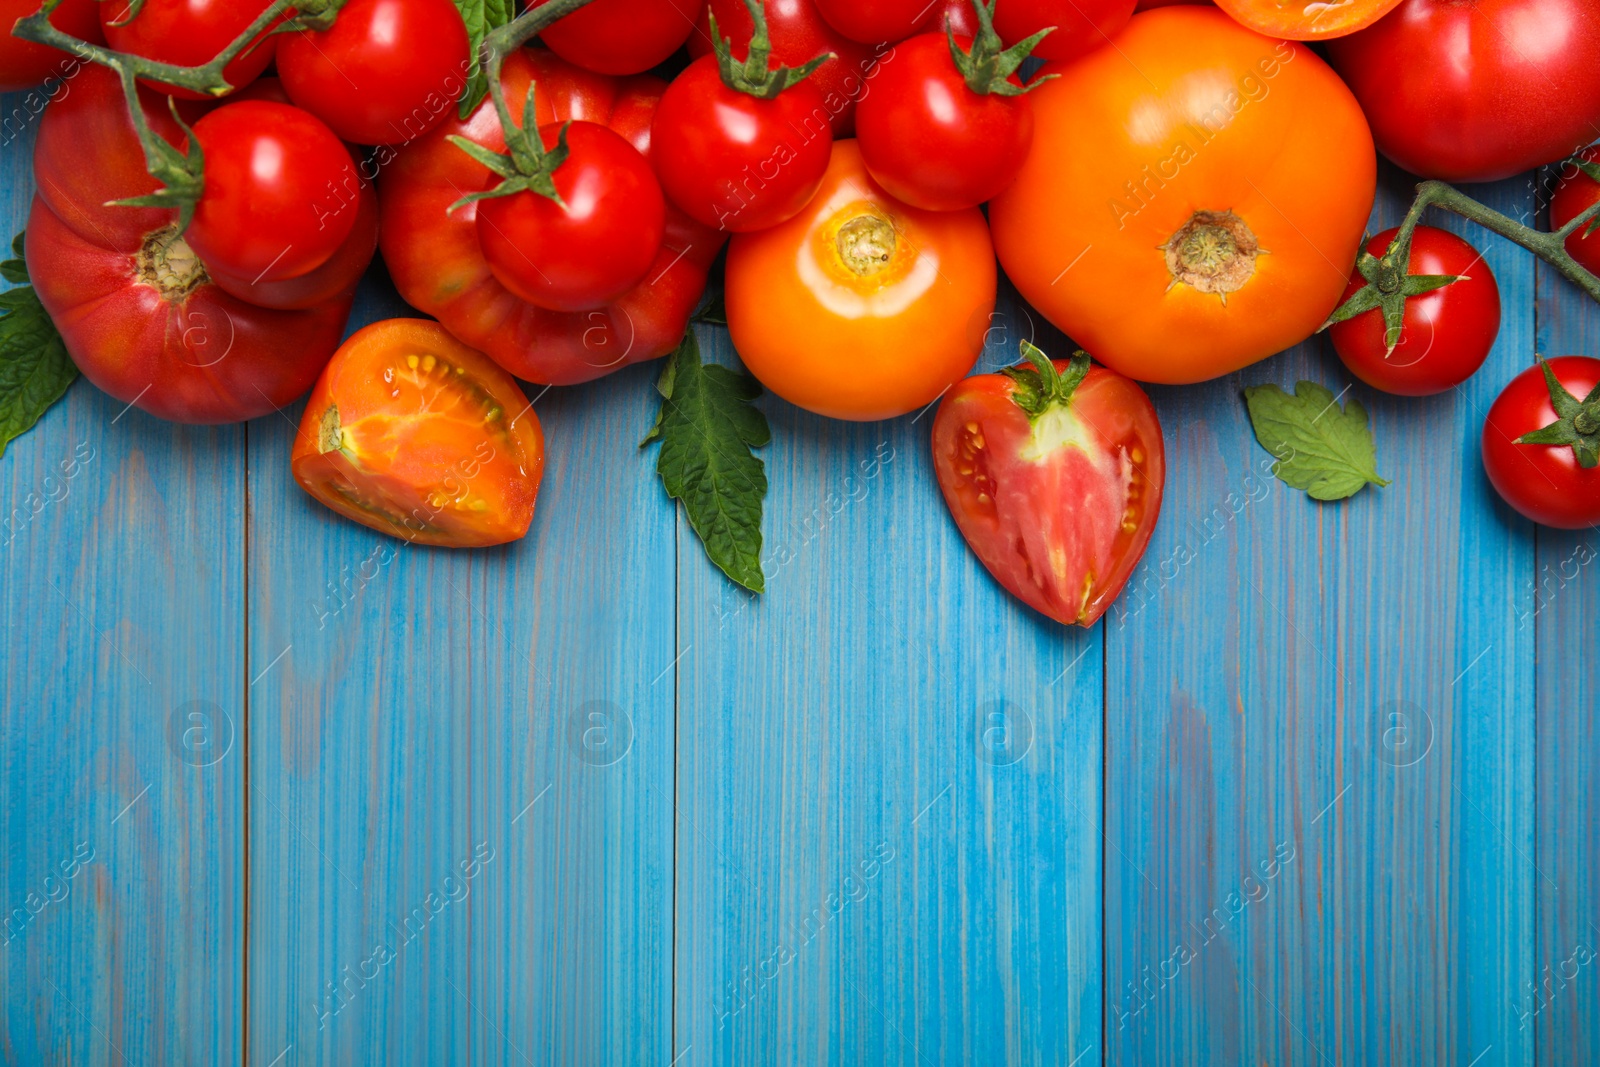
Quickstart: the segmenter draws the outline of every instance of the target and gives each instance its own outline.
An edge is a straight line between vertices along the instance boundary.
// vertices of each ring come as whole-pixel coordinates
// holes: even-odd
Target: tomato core
[[[178,301],[208,280],[204,265],[196,253],[178,234],[176,224],[170,224],[146,235],[136,258],[136,268],[140,281],[157,289],[165,300]]]
[[[840,227],[836,240],[839,255],[846,268],[859,277],[869,277],[884,269],[892,259],[898,243],[893,223],[877,215],[861,215],[849,220]]]
[[[1254,274],[1256,257],[1262,253],[1256,236],[1244,220],[1230,211],[1221,212],[1197,211],[1169,239],[1164,248],[1166,264],[1175,284],[1181,282],[1203,293],[1216,293],[1225,300],[1226,294],[1242,288]]]

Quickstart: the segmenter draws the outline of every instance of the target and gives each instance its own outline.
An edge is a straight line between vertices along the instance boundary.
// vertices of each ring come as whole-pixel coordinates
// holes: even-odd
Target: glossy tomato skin
[[[1091,368],[1065,408],[1057,408],[1033,422],[1013,399],[1017,384],[1003,374],[980,374],[961,380],[942,402],[931,429],[935,471],[944,499],[966,541],[992,576],[1010,593],[1057,622],[1088,627],[1098,621],[1122,590],[1147,546],[1158,519],[1164,486],[1165,464],[1162,434],[1154,406],[1133,381],[1098,366]],[[1067,362],[1054,361],[1059,374],[1068,372]]]
[[[136,17],[129,20],[130,0],[103,0],[99,10],[106,42],[113,49],[180,66],[200,66],[216,57],[269,7],[272,0],[146,0]],[[223,77],[236,89],[243,88],[263,73],[273,60],[278,42],[278,36],[269,34],[226,66]],[[152,87],[182,99],[204,99],[202,95],[186,89],[158,84]]]
[[[41,6],[40,0],[0,0],[0,93],[20,91],[36,86],[52,75],[65,79],[74,74],[83,61],[63,51],[20,40],[10,34],[17,21],[38,11]],[[64,0],[51,16],[51,24],[64,32],[93,44],[104,44],[104,38],[100,25],[100,4],[93,0]]]
[[[538,132],[547,148],[554,146],[564,128],[570,155],[552,174],[562,204],[530,190],[478,201],[477,237],[495,275],[512,293],[532,304],[555,311],[587,311],[609,304],[641,283],[660,252],[665,224],[665,202],[650,164],[621,136],[599,123],[581,122],[545,124]],[[499,175],[490,178],[488,188],[500,185]]]
[[[831,126],[834,138],[848,137],[852,131],[857,101],[870,90],[881,69],[881,61],[892,49],[887,43],[863,44],[843,36],[822,18],[813,0],[767,0],[765,11],[771,43],[771,62],[796,68],[820,55],[832,54],[834,58],[824,63],[806,79],[823,95],[823,113],[807,116],[800,126],[804,136],[817,132],[824,121]],[[688,53],[696,59],[713,53],[709,16],[714,14],[720,35],[731,41],[732,57],[743,63],[754,27],[742,0],[713,0],[701,10],[696,30],[687,41]]]
[[[768,388],[791,403],[829,417],[860,421],[891,418],[926,406],[971,369],[982,347],[983,332],[996,300],[996,272],[990,239],[980,211],[930,212],[904,205],[887,194],[867,173],[854,140],[834,142],[831,164],[814,198],[798,216],[772,229],[734,236],[728,252],[725,286],[727,321],[733,343],[748,369]]]
[[[1377,169],[1370,135],[1356,101],[1331,70],[1304,46],[1262,38],[1209,7],[1174,5],[1134,16],[1115,44],[1056,70],[1061,76],[1030,92],[1035,121],[1034,144],[1016,182],[990,203],[989,217],[1001,263],[1027,301],[1109,367],[1137,380],[1180,385],[1214,378],[1284,350],[1309,336],[1333,311],[1348,279],[1373,202]]]
[[[457,338],[490,356],[516,376],[545,384],[571,384],[598,378],[628,364],[659,357],[675,348],[704,292],[707,271],[726,238],[668,205],[662,246],[643,283],[605,307],[583,312],[553,312],[519,299],[494,276],[478,238],[477,203],[448,211],[463,191],[484,188],[490,172],[445,139],[456,133],[498,152],[505,146],[492,102],[487,100],[464,123],[454,117],[411,144],[379,152],[387,161],[380,178],[380,248],[395,284],[407,302],[440,320]],[[525,50],[508,58],[502,72],[507,100],[524,101],[530,80],[537,77],[537,121],[541,124],[571,119],[605,123],[649,159],[651,118],[666,85],[655,77],[611,78],[579,69],[542,50]]]
[[[861,102],[857,116],[857,139],[868,170],[887,192],[906,203],[929,210],[947,211],[974,207],[993,198],[1013,182],[1030,147],[1033,134],[1032,107],[1027,95],[978,94],[970,89],[952,59],[944,33],[917,35],[895,47],[895,61],[886,65],[874,92]],[[972,47],[970,38],[956,38],[964,52]]]
[[[354,230],[360,178],[350,152],[325,125],[298,107],[261,100],[229,103],[205,115],[193,128],[206,156],[205,187],[186,236],[204,261],[235,277],[272,281],[299,277],[329,261]]]
[[[1400,342],[1387,354],[1386,331],[1381,311],[1374,309],[1329,327],[1328,332],[1336,351],[1351,373],[1373,387],[1392,394],[1410,396],[1432,395],[1454,387],[1469,379],[1484,363],[1497,336],[1501,315],[1499,290],[1493,274],[1479,251],[1451,232],[1421,225],[1414,232],[1408,271],[1411,275],[1455,275],[1463,280],[1407,300]],[[1398,231],[1393,228],[1376,236],[1367,244],[1367,252],[1381,257]],[[1357,272],[1341,298],[1341,304],[1367,283]]]
[[[435,321],[396,318],[372,324],[349,337],[327,365],[309,399],[291,455],[292,475],[306,492],[345,518],[409,542],[446,547],[485,547],[523,538],[530,527],[543,471],[545,450],[540,421],[515,381],[492,360],[460,343]]]
[[[1323,40],[1349,35],[1373,24],[1397,7],[1401,0],[1346,0],[1342,3],[1297,5],[1281,3],[1277,0],[1217,0],[1217,5],[1246,27],[1268,36],[1302,41]],[[1153,6],[1141,1],[1140,10]],[[1166,0],[1166,2],[1190,2],[1190,0]]]
[[[162,418],[185,422],[233,422],[271,413],[306,392],[338,344],[353,300],[349,292],[308,310],[269,310],[232,297],[212,282],[187,244],[177,240],[175,211],[105,206],[108,200],[147,195],[158,187],[148,173],[115,75],[101,67],[85,67],[74,78],[71,90],[45,110],[33,157],[39,188],[28,223],[26,253],[32,282],[82,373],[106,393]],[[154,131],[176,144],[183,136],[168,115],[165,103],[146,93],[143,105]]]
[[[944,0],[940,4],[931,9],[918,28],[920,32],[944,35],[947,29],[958,36],[970,38],[977,36],[979,26],[972,0]]]
[[[993,18],[995,28],[1006,44],[1013,44],[1047,27],[1055,27],[1031,53],[1038,58],[1063,62],[1073,60],[1105,45],[1127,24],[1134,10],[1134,0],[999,0]]]
[[[602,74],[625,75],[646,72],[671,56],[693,31],[699,5],[688,0],[593,0],[588,5],[559,20],[540,33],[540,40],[552,51],[574,65]]]
[[[927,14],[928,0],[815,0],[817,9],[827,23],[848,39],[864,44],[884,42],[894,43],[904,40],[917,32],[921,21]]]
[[[1408,0],[1372,27],[1328,43],[1329,58],[1365,108],[1379,150],[1398,165],[1419,176],[1455,182],[1493,181],[1565,157],[1600,136],[1600,9],[1585,0],[1489,0],[1468,4],[1447,0]]]
[[[442,122],[463,91],[470,71],[468,36],[461,15],[451,0],[350,0],[327,31],[298,31],[279,37],[277,70],[292,101],[321,119],[342,139],[359,144],[385,144],[411,140]]]
[[[805,119],[823,108],[822,96],[808,78],[769,99],[761,99],[725,86],[713,55],[696,60],[668,86],[651,124],[655,170],[669,199],[703,225],[736,233],[764,229],[790,219],[802,209],[814,193],[828,165],[832,140],[829,127],[804,128]]]
[[[1600,184],[1575,167],[1566,167],[1550,201],[1550,225],[1552,230],[1558,230],[1600,200]],[[1591,229],[1591,223],[1587,222],[1576,228],[1564,242],[1567,252],[1581,265],[1592,273],[1600,274],[1600,232]],[[1585,149],[1579,156],[1588,163],[1600,162],[1600,146]]]
[[[1542,369],[1534,365],[1513,378],[1489,409],[1482,436],[1482,453],[1486,474],[1497,491],[1512,507],[1532,521],[1557,528],[1580,529],[1600,524],[1600,468],[1581,468],[1572,447],[1517,443],[1517,438],[1558,421]],[[1600,382],[1600,360],[1579,356],[1562,356],[1547,361],[1558,380],[1575,399],[1585,400]]]

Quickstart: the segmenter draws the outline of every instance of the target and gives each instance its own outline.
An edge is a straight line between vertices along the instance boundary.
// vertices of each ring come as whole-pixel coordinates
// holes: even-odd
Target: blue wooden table
[[[195,429],[158,422],[81,383],[0,461],[5,527],[0,668],[0,1064],[676,1064],[1056,1064],[1593,1064],[1600,1061],[1600,788],[1594,775],[1600,695],[1598,534],[1538,530],[1498,502],[1481,471],[1477,440],[1488,403],[1537,352],[1597,354],[1597,308],[1520,249],[1476,231],[1507,301],[1495,353],[1464,389],[1420,402],[1349,388],[1371,411],[1386,488],[1323,506],[1273,480],[1239,398],[1242,385],[1312,378],[1343,391],[1351,381],[1322,339],[1204,387],[1154,389],[1170,460],[1162,522],[1123,599],[1094,630],[1062,629],[1008,599],[964,547],[934,487],[924,417],[863,426],[824,421],[770,398],[764,598],[747,597],[713,570],[636,445],[654,417],[653,366],[536,396],[551,454],[532,534],[519,545],[474,553],[408,547],[332,516],[292,484],[287,457],[299,408],[240,426]],[[0,150],[6,237],[23,224],[30,192],[30,126]],[[1012,361],[1019,335],[1060,340],[1005,293],[982,365]],[[1477,191],[1502,210],[1534,218],[1548,189],[1532,176]],[[350,326],[405,312],[383,280],[371,280]],[[1374,227],[1398,221],[1408,181],[1387,169]],[[705,330],[709,349],[730,360],[724,333]]]

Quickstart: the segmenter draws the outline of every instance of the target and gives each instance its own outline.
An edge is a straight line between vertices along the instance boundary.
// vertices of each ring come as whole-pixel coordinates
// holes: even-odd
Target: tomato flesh
[[[378,531],[418,543],[451,547],[482,547],[520,539],[531,524],[545,457],[540,422],[513,379],[485,356],[459,343],[436,323],[425,320],[390,320],[370,325],[347,340],[324,371],[307,406],[290,460],[295,479],[307,492],[339,514]]]

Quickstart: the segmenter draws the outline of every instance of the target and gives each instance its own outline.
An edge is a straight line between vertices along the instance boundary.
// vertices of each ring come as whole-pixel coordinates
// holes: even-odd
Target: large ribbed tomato
[[[1370,133],[1355,99],[1327,66],[1304,46],[1261,37],[1213,8],[1179,6],[1138,13],[1114,43],[1056,71],[1060,75],[1031,94],[1035,118],[1034,146],[1015,183],[990,204],[990,220],[1001,263],[1025,299],[1108,366],[1138,380],[1180,384],[1214,378],[1283,350],[1310,335],[1335,307],[1346,283],[1373,202],[1376,160]]]
[[[574,312],[551,311],[521,300],[496,278],[480,243],[476,202],[449,210],[464,194],[485,188],[491,172],[447,140],[450,135],[464,136],[495,151],[504,151],[503,135],[492,102],[487,100],[464,123],[455,117],[396,151],[380,177],[381,251],[399,292],[410,304],[435,317],[465,344],[484,352],[518,377],[545,384],[569,384],[595,379],[628,364],[662,356],[676,347],[705,288],[706,271],[726,238],[667,206],[664,245],[640,284],[603,308]],[[518,116],[532,80],[537,79],[537,123],[583,120],[607,125],[648,157],[651,120],[666,83],[649,75],[617,78],[584,71],[542,50],[526,50],[508,58],[504,66],[504,90]]]

